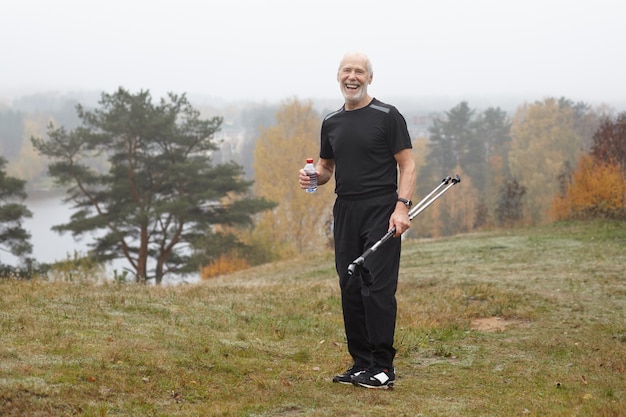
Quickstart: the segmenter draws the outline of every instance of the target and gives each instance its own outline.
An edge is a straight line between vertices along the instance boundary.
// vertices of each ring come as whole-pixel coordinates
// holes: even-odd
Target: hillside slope
[[[626,408],[626,228],[624,223],[595,222],[557,224],[535,229],[482,233],[442,239],[404,242],[399,292],[397,380],[394,391],[374,391],[330,383],[333,374],[350,365],[343,336],[340,301],[332,254],[322,252],[310,260],[298,259],[262,266],[197,284],[157,288],[132,284],[56,283],[0,279],[0,415],[5,416],[343,416],[619,416]]]

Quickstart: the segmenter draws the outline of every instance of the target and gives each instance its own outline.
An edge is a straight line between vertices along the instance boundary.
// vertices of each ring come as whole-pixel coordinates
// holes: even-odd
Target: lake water
[[[74,252],[84,253],[87,249],[86,240],[75,240],[70,233],[60,234],[51,230],[52,226],[68,222],[71,214],[69,207],[63,204],[61,197],[43,197],[39,198],[28,198],[24,203],[33,214],[31,218],[24,218],[23,227],[31,233],[31,242],[33,249],[31,256],[41,263],[50,263],[67,259],[68,256],[73,256]],[[9,254],[2,253],[1,262],[15,266],[17,260]]]
[[[47,196],[45,197],[29,197],[24,203],[33,214],[32,218],[24,219],[23,227],[31,233],[31,242],[33,249],[31,256],[41,263],[51,263],[73,258],[75,252],[83,256],[88,250],[88,244],[93,242],[91,235],[76,239],[68,232],[61,234],[50,229],[53,226],[69,222],[72,212],[70,205],[62,203],[63,196]],[[113,276],[113,271],[122,272],[125,268],[129,268],[129,263],[124,259],[118,259],[106,265],[107,275]],[[0,261],[5,264],[17,266],[17,259],[9,254],[0,251]],[[185,282],[192,282],[197,281],[198,277],[185,277]]]

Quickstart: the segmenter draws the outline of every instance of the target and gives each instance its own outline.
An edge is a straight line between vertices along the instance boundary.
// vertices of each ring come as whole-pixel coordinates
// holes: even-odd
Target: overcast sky
[[[594,103],[626,102],[626,7],[623,0],[429,0],[167,0],[2,0],[0,8],[0,98],[35,92],[90,90],[113,92],[119,85],[134,92],[148,88],[157,98],[169,91],[218,97],[230,100],[274,101],[294,97],[304,99],[341,98],[335,77],[339,60],[345,52],[357,50],[369,54],[374,66],[374,81],[369,90],[382,101],[389,97],[447,96],[451,97],[524,96],[533,100],[553,96]]]

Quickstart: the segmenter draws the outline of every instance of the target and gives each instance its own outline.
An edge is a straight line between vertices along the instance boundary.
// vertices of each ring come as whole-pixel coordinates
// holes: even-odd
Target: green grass
[[[297,259],[251,269],[194,285],[153,287],[130,284],[103,284],[0,280],[0,416],[330,416],[622,416],[626,406],[626,224],[614,222],[558,223],[541,228],[473,234],[443,239],[404,242],[398,297],[399,313],[396,337],[398,378],[394,391],[375,391],[330,383],[333,374],[350,365],[344,340],[340,301],[332,254],[323,252],[308,260]]]

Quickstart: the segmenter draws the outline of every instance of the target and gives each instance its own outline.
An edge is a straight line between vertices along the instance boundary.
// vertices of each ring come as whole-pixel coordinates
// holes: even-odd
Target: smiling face
[[[368,85],[372,82],[373,74],[371,64],[366,55],[355,53],[351,53],[344,56],[340,64],[337,76],[341,91],[344,97],[346,110],[354,110],[366,106],[372,100],[367,91]]]

